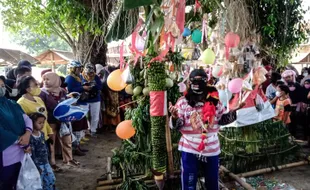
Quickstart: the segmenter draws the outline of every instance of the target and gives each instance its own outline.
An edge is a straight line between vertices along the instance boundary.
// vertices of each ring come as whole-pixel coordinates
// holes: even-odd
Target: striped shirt
[[[207,129],[207,138],[204,140],[205,148],[202,152],[198,151],[198,147],[201,142],[202,129],[193,130],[190,120],[191,114],[195,111],[202,115],[202,110],[204,103],[197,103],[195,107],[191,107],[185,97],[181,97],[178,101],[175,106],[178,110],[178,115],[181,120],[183,120],[183,126],[179,129],[182,134],[182,136],[179,143],[178,150],[181,151],[194,154],[198,154],[204,156],[216,156],[220,154],[220,145],[218,137],[218,132],[220,127],[218,123],[225,110],[223,106],[219,103],[218,103],[215,117],[213,126],[209,126]]]

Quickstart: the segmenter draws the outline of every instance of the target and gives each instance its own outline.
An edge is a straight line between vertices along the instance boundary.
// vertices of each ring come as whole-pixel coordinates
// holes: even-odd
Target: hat
[[[94,65],[90,63],[86,63],[84,67],[84,71],[87,73],[90,73],[95,72],[96,69]]]
[[[32,65],[29,61],[25,60],[20,60],[18,64],[19,69],[20,68],[23,67],[27,67],[31,69]]]

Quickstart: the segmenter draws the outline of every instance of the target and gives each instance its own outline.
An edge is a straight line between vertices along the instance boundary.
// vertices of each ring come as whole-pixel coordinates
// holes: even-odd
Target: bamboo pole
[[[112,180],[112,176],[111,172],[112,174],[111,167],[111,157],[108,157],[107,160],[107,171],[108,175],[107,176],[107,180]]]
[[[105,186],[101,186],[96,188],[96,190],[111,190],[118,189],[121,185],[121,183],[117,184],[116,184]],[[145,180],[144,182],[146,185],[155,184],[155,180]]]
[[[220,169],[226,173],[232,178],[236,181],[243,187],[247,190],[253,190],[254,188],[249,184],[245,182],[236,175],[231,172],[223,166],[220,166]]]
[[[173,158],[173,154],[172,150],[173,151],[171,139],[171,132],[169,126],[169,117],[167,114],[166,119],[166,145],[167,149],[168,165],[168,171],[169,177],[173,176],[174,174],[174,169]]]
[[[242,177],[248,177],[262,174],[271,172],[284,169],[294,167],[305,165],[310,163],[307,161],[299,161],[301,162],[297,162],[283,165],[275,167],[266,168],[253,171],[243,173],[239,174],[237,174],[237,176]]]
[[[97,184],[99,186],[101,186],[114,185],[122,182],[123,179],[121,178],[115,178],[110,180],[98,181]],[[176,170],[175,172],[174,170],[172,177],[171,175],[171,179],[173,179],[177,178],[177,174],[178,176],[181,172],[180,170]],[[146,176],[144,175],[133,175],[135,176],[130,176],[136,179],[141,178],[145,180],[149,180],[150,178],[143,178]]]

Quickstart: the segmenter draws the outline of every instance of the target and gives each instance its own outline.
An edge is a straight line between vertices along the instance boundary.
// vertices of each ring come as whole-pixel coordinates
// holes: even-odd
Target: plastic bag
[[[123,80],[123,82],[124,80],[126,84],[132,84],[133,82],[133,77],[131,73],[130,74],[130,69],[128,65],[123,72],[121,76]]]
[[[257,95],[255,99],[255,106],[258,112],[259,112],[264,109],[264,102],[261,96],[257,94]]]
[[[41,190],[42,188],[42,184],[40,174],[31,157],[28,153],[24,155],[24,156],[18,178],[16,189],[19,190]]]
[[[68,123],[62,122],[60,128],[59,133],[60,137],[66,136],[71,134],[71,132],[68,126]]]

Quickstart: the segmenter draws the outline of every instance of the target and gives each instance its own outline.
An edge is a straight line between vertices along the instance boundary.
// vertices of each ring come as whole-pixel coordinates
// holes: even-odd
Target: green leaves
[[[256,27],[260,29],[262,40],[261,45],[270,51],[276,58],[278,63],[283,65],[287,63],[292,51],[300,44],[306,39],[306,33],[307,31],[303,29],[304,22],[303,17],[304,12],[301,5],[302,1],[300,0],[265,0],[261,1],[252,1],[252,6],[256,7],[257,11],[258,20],[256,20]]]

